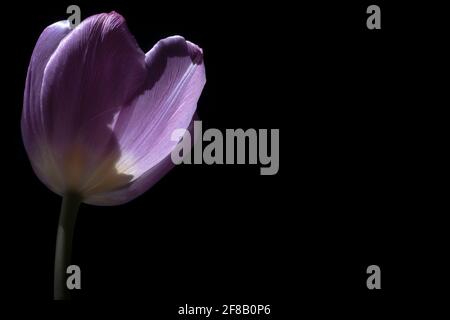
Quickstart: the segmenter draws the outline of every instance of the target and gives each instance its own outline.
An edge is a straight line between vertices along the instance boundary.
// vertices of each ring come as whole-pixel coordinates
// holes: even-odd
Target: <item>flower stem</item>
[[[69,290],[67,289],[66,280],[67,277],[66,272],[67,268],[70,264],[72,248],[73,233],[79,206],[81,202],[81,198],[79,195],[72,193],[67,193],[63,198],[57,231],[54,273],[54,300],[69,300],[70,298]]]

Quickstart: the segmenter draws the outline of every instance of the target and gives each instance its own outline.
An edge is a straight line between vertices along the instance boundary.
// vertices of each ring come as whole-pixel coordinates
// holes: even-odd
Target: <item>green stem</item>
[[[79,206],[81,202],[81,198],[78,194],[68,193],[63,198],[59,220],[57,233],[56,246],[54,270],[54,300],[67,300],[71,297],[67,288],[66,281],[67,277],[66,272],[67,268],[70,264],[72,248],[73,233]]]

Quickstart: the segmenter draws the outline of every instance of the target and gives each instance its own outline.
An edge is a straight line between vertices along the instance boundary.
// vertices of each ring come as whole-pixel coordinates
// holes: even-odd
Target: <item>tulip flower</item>
[[[57,234],[54,293],[55,299],[67,299],[66,269],[69,264],[73,230],[78,209],[80,203],[105,206],[123,204],[137,197],[147,190],[171,168],[170,154],[178,142],[171,140],[171,133],[176,129],[187,129],[192,122],[198,100],[206,81],[202,49],[178,35],[161,40],[145,55],[130,33],[122,16],[114,12],[91,16],[72,29],[67,21],[60,21],[49,26],[42,32],[33,51],[27,75],[21,124],[23,141],[34,172],[49,189],[63,197],[62,205]]]

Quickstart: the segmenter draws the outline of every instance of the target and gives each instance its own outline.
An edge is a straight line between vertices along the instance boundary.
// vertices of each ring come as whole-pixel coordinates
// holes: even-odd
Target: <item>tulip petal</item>
[[[175,147],[178,141],[171,141],[171,135],[175,129],[188,129],[193,119],[198,100],[206,81],[202,50],[194,44],[179,36],[173,36],[160,41],[146,55],[146,62],[149,72],[145,91],[127,106],[121,109],[112,128],[114,132],[121,149],[121,157],[116,166],[120,173],[133,176],[129,184],[120,190],[114,191],[114,195],[107,193],[85,200],[89,203],[103,205],[114,205],[129,201],[144,192],[170,169],[170,153]]]
[[[112,120],[115,112],[140,92],[147,74],[147,69],[145,63],[145,56],[128,30],[122,16],[113,12],[108,14],[101,14],[90,17],[85,20],[67,37],[61,43],[56,51],[50,59],[45,69],[42,91],[42,102],[45,114],[48,118],[47,130],[53,145],[64,148],[68,142],[79,140],[85,145],[92,146],[94,152],[99,153],[99,147],[108,143],[111,136],[111,131],[108,127]]]
[[[84,194],[85,189],[97,189],[105,183],[96,181],[91,177],[104,176],[111,186],[117,186],[124,183],[124,177],[117,174],[114,165],[120,155],[120,149],[110,127],[115,113],[142,91],[148,73],[144,54],[129,31],[122,16],[114,12],[107,14],[99,14],[86,19],[61,41],[49,59],[43,71],[41,91],[41,113],[45,123],[43,134],[52,151],[53,163],[57,164],[56,172],[62,177],[63,185],[52,188],[61,193],[73,188]]]
[[[92,205],[107,206],[119,205],[131,201],[149,189],[174,167],[170,155],[169,155],[137,179],[129,183],[123,188],[102,193],[94,193],[85,199],[83,202]]]
[[[159,41],[152,50],[146,54],[146,61],[149,71],[146,90],[129,105],[121,110],[113,129],[123,154],[117,165],[123,173],[133,175],[135,180],[162,160],[173,150],[178,141],[171,141],[171,135],[175,129],[187,129],[193,118],[200,95],[206,81],[202,52],[200,48],[179,36],[174,36]]]
[[[136,198],[149,189],[165,175],[175,166],[171,158],[170,154],[163,159],[136,179],[129,183],[125,187],[115,190],[102,193],[94,194],[83,201],[86,203],[94,205],[108,206],[124,204]],[[190,135],[191,146],[198,142],[192,139],[194,127],[194,122],[199,120],[198,115],[195,113],[185,135]]]
[[[51,189],[56,192],[54,185],[62,181],[56,181],[57,177],[51,177],[46,172],[56,172],[51,168],[47,168],[53,164],[48,161],[44,161],[43,157],[49,158],[48,144],[45,138],[45,116],[42,109],[41,102],[41,90],[44,70],[50,58],[60,43],[71,31],[69,21],[59,21],[47,27],[42,33],[37,42],[32,55],[28,70],[24,95],[24,106],[22,115],[21,126],[22,134],[25,148],[30,159],[34,170],[38,177]]]

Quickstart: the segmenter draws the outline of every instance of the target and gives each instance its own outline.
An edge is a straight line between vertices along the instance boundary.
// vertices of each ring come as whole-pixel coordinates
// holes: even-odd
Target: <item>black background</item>
[[[141,197],[125,205],[114,207],[98,207],[82,205],[76,225],[73,260],[82,269],[82,290],[74,294],[74,301],[70,304],[52,302],[53,259],[60,198],[45,188],[32,172],[20,138],[20,117],[27,66],[35,43],[42,30],[53,22],[67,18],[66,7],[73,2],[44,3],[40,1],[34,4],[10,3],[3,11],[6,80],[3,122],[6,169],[3,177],[7,187],[2,227],[4,239],[5,294],[13,300],[35,302],[49,309],[95,307],[102,312],[124,310],[144,313],[146,318],[175,319],[178,305],[273,304],[273,320],[311,312],[318,317],[342,314],[362,318],[386,314],[388,307],[398,306],[403,297],[419,294],[419,286],[427,281],[417,270],[425,236],[416,228],[425,200],[420,196],[419,145],[427,121],[423,106],[431,102],[419,88],[419,73],[426,72],[432,41],[429,31],[434,27],[419,18],[440,9],[375,1],[382,9],[382,30],[368,30],[366,9],[372,2],[329,1],[313,4],[219,2],[159,3],[148,1],[77,1],[83,18],[96,13],[114,10],[122,14],[143,50],[147,51],[161,38],[178,34],[204,48],[207,82],[198,107],[204,128],[280,128],[280,170],[276,176],[260,176],[258,165],[194,165],[177,167]],[[366,287],[366,267],[372,264],[380,265],[382,273],[382,291],[369,291]]]

